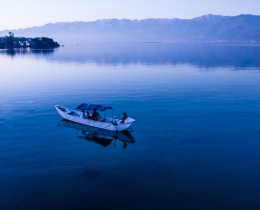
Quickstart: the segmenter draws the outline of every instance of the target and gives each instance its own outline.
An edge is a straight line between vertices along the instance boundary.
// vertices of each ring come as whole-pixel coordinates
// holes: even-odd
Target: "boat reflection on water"
[[[136,141],[135,140],[131,133],[127,130],[122,132],[118,132],[101,129],[80,124],[69,121],[63,119],[63,120],[60,121],[58,125],[61,126],[71,128],[77,130],[77,137],[81,139],[83,139],[100,144],[101,146],[105,147],[109,145],[115,140],[114,144],[118,140],[122,142],[123,144],[123,148],[126,148],[128,144],[132,144]]]

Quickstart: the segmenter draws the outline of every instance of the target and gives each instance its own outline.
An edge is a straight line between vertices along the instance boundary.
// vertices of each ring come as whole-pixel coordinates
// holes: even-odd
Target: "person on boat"
[[[92,119],[94,120],[98,120],[98,119],[100,115],[96,110],[95,108],[92,115]]]
[[[126,112],[124,112],[123,117],[121,123],[125,123],[126,120],[128,116],[127,116]]]
[[[90,116],[89,112],[88,110],[86,114],[85,115],[86,120],[87,119],[91,119],[91,114]]]
[[[82,111],[81,118],[84,118],[85,114],[83,109]]]

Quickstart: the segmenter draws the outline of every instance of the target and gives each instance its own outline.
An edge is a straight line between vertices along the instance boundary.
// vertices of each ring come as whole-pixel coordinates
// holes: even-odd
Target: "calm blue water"
[[[0,209],[170,209],[260,209],[260,55],[260,46],[246,45],[150,44],[110,44],[69,45],[55,50],[0,50]],[[109,105],[114,108],[114,114],[122,115],[123,111],[136,120],[131,136],[136,141],[123,143],[120,139],[110,141],[104,146],[99,141],[87,140],[80,128],[64,126],[54,108],[55,103],[74,108],[82,102]]]

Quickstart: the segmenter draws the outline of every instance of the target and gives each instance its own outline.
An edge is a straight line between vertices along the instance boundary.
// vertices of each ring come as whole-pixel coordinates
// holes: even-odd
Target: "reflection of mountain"
[[[123,143],[123,147],[126,148],[128,144],[132,144],[136,141],[132,135],[129,131],[119,132],[110,131],[102,129],[87,126],[79,124],[65,120],[61,120],[59,124],[59,126],[63,126],[65,127],[72,128],[78,131],[78,138],[87,140],[93,142],[97,143],[105,147],[111,144],[113,140],[119,140]]]
[[[120,20],[116,19],[111,19],[99,20],[91,22],[66,22],[49,24],[39,27],[35,27],[23,29],[11,30],[18,36],[40,37],[44,34],[46,36],[52,37],[60,43],[72,43],[103,42],[123,42],[142,41],[146,42],[157,41],[218,41],[222,40],[229,41],[251,41],[253,40],[260,41],[260,31],[259,27],[260,23],[260,16],[250,15],[229,16],[208,15],[191,19],[155,19],[155,18],[140,20],[132,20],[124,19]],[[9,31],[0,31],[0,36],[6,35]]]
[[[98,44],[92,44],[76,46],[66,46],[63,48],[52,50],[31,50],[30,55],[37,54],[37,57],[52,61],[63,62],[84,63],[91,62],[99,64],[113,65],[122,64],[134,64],[136,63],[148,65],[150,64],[155,65],[170,64],[168,65],[187,64],[195,66],[208,68],[222,66],[234,67],[238,69],[242,69],[245,67],[260,67],[260,45],[242,45],[214,44],[187,44],[139,43],[100,43]],[[20,52],[19,49],[15,51],[15,55],[23,56],[23,54],[28,55],[28,52]],[[10,52],[5,50],[0,50],[0,54],[5,53],[10,54]]]
[[[100,64],[127,64],[136,63],[157,65],[168,64],[172,65],[185,63],[188,64],[201,67],[208,67],[229,66],[237,68],[250,67],[260,67],[260,46],[227,45],[213,44],[163,44],[159,43],[155,44],[147,44],[143,43],[139,44],[125,44],[92,44],[76,47],[67,47],[58,49],[58,52],[53,54],[53,56],[48,57],[48,59],[65,62],[77,62],[81,63],[88,62],[92,62]]]

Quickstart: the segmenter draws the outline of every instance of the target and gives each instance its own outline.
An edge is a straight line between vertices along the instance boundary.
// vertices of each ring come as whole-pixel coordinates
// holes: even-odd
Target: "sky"
[[[71,1],[67,0],[46,0],[42,1],[28,0],[16,1],[18,0],[0,0],[1,12],[0,30],[6,30],[17,29],[44,25],[48,23],[82,21],[94,21],[100,19],[116,18],[121,19],[125,18],[130,19],[163,18],[172,18],[189,19],[207,14],[224,15],[233,16],[241,14],[247,14],[260,15],[260,0],[127,0],[75,0]]]

